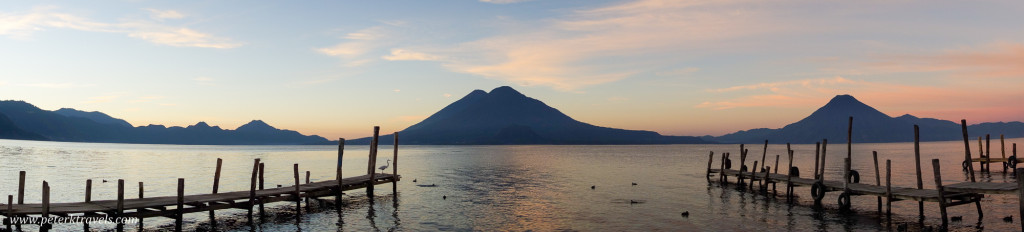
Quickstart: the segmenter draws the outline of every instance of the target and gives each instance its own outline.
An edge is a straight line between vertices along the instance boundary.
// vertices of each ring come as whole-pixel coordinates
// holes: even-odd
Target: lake
[[[591,231],[733,231],[742,230],[795,231],[868,231],[887,230],[884,218],[878,216],[874,196],[853,196],[853,214],[838,211],[835,202],[839,192],[827,193],[823,209],[814,209],[808,187],[797,188],[798,203],[785,203],[781,184],[777,198],[748,192],[729,185],[709,184],[704,177],[710,150],[715,152],[715,168],[722,152],[731,152],[735,165],[739,160],[739,145],[708,145],[564,146],[400,146],[398,173],[403,176],[394,193],[389,184],[378,186],[371,202],[363,190],[346,191],[341,213],[316,202],[296,222],[293,203],[268,204],[268,218],[254,227],[245,225],[245,210],[217,211],[217,228],[212,228],[206,213],[185,214],[186,230],[251,231],[303,230],[307,231],[344,230],[358,231],[427,230],[456,231],[478,230]],[[311,171],[311,180],[333,180],[338,146],[199,146],[77,143],[0,140],[0,195],[17,195],[18,171],[27,171],[26,202],[40,202],[41,181],[49,181],[53,202],[82,202],[86,179],[93,179],[93,200],[116,199],[117,178],[126,180],[126,198],[137,197],[137,182],[145,182],[145,197],[175,195],[177,178],[186,178],[186,194],[210,193],[217,158],[224,159],[220,192],[248,190],[253,159],[259,158],[266,163],[266,185],[271,187],[294,184],[292,165],[297,163],[302,171]],[[893,160],[893,186],[915,186],[913,143],[853,144],[853,169],[860,171],[862,182],[874,183],[875,175],[871,152],[878,151],[883,172],[885,159]],[[949,216],[963,216],[963,221],[950,223],[953,231],[993,230],[1003,231],[1020,229],[1016,195],[989,195],[981,202],[986,217],[979,223],[974,205],[950,207]],[[967,180],[959,164],[963,159],[963,141],[922,143],[922,167],[925,188],[935,188],[930,159],[940,159],[945,184]],[[344,176],[365,175],[369,145],[350,145],[345,148]],[[830,144],[825,178],[839,179],[847,144]],[[794,166],[799,166],[804,177],[812,174],[814,144],[794,145]],[[917,202],[893,202],[895,224],[916,222]],[[992,165],[993,174],[978,175],[979,181],[1016,182],[997,165]],[[147,217],[142,228],[149,230],[173,228],[173,220]],[[937,203],[925,203],[926,226],[940,225]],[[774,165],[776,156],[785,153],[785,145],[771,144],[767,151],[767,163]],[[763,144],[751,144],[747,165],[761,159]],[[381,146],[378,166],[392,156],[391,146]],[[81,224],[60,224],[53,227],[60,230],[81,230]],[[1000,157],[998,139],[993,143],[993,157]],[[1022,143],[1024,139],[1008,139],[1007,154],[1011,143]],[[1015,215],[1012,223],[1002,221],[1003,216]],[[784,167],[789,161],[782,155],[778,166]],[[976,141],[972,141],[972,154],[977,155]],[[107,225],[91,225],[95,228],[113,228]],[[138,225],[127,225],[127,229],[138,230]],[[690,217],[680,216],[686,210]]]

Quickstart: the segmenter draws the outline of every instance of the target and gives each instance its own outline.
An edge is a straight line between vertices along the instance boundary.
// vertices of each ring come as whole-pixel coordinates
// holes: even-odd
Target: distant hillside
[[[7,139],[30,140],[47,140],[46,138],[40,135],[31,132],[25,131],[18,127],[4,114],[0,114],[0,139]]]
[[[838,95],[807,117],[799,121],[778,129],[769,129],[765,128],[742,131],[716,137],[703,137],[707,140],[725,143],[755,143],[767,140],[777,143],[812,143],[827,139],[831,141],[846,141],[848,117],[854,117],[853,132],[853,142],[863,143],[880,142],[907,142],[913,140],[913,124],[920,127],[922,141],[939,141],[958,140],[962,139],[961,127],[957,122],[928,118],[919,118],[908,114],[894,118],[887,115],[863,103],[849,95]],[[981,123],[968,126],[969,135],[973,137],[990,134],[996,137],[1003,133],[1007,138],[1024,137],[1024,123],[1018,122],[1000,123]]]
[[[326,138],[313,135],[307,136],[294,131],[277,129],[259,120],[255,120],[234,130],[224,129],[201,122],[187,127],[167,127],[160,125],[153,125],[134,127],[124,120],[115,118],[100,112],[87,112],[66,108],[55,111],[43,110],[23,101],[0,101],[0,114],[6,115],[10,119],[10,123],[28,133],[23,139],[34,139],[75,142],[133,143],[156,144],[228,145],[285,145],[326,144],[330,143]],[[4,129],[2,120],[0,118],[0,129]]]
[[[407,144],[658,144],[703,143],[708,142],[696,137],[682,136],[664,136],[652,131],[627,130],[596,126],[578,121],[570,117],[538,100],[526,96],[510,87],[505,86],[494,89],[489,93],[476,89],[464,97],[440,110],[426,119],[401,131],[400,136],[400,143]],[[382,144],[389,144],[393,139],[389,134],[380,140]],[[368,137],[351,141],[351,143],[368,143]]]

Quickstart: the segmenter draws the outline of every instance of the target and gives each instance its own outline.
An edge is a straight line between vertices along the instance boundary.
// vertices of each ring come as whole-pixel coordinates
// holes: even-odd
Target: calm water
[[[739,145],[645,145],[641,146],[401,146],[399,174],[403,175],[396,194],[389,185],[379,186],[371,202],[362,190],[347,191],[341,215],[314,202],[311,213],[302,214],[297,225],[292,202],[271,204],[267,221],[252,228],[244,224],[245,210],[218,211],[217,231],[336,230],[366,231],[383,230],[433,230],[454,231],[477,230],[520,230],[645,231],[655,230],[688,231],[762,230],[777,231],[866,231],[887,230],[884,220],[876,215],[876,197],[853,196],[854,214],[835,211],[836,192],[825,197],[825,209],[813,209],[808,188],[797,188],[798,204],[788,204],[780,198],[745,192],[734,187],[707,183],[704,174],[709,152],[721,153],[730,151],[738,164]],[[116,199],[116,179],[123,178],[127,183],[126,197],[137,197],[137,182],[145,182],[145,196],[169,196],[176,192],[176,178],[186,178],[186,194],[208,193],[211,189],[216,158],[224,158],[220,191],[248,190],[252,159],[260,157],[266,164],[267,186],[290,185],[294,182],[292,164],[298,163],[302,171],[311,170],[313,181],[333,179],[337,146],[191,146],[66,143],[0,140],[0,195],[16,195],[18,170],[28,171],[26,202],[40,202],[41,180],[50,182],[53,202],[82,201],[86,179],[94,179],[93,199]],[[874,183],[874,169],[870,151],[878,151],[884,172],[884,159],[893,159],[893,185],[915,186],[913,147],[911,143],[854,144],[853,167],[861,173],[863,182]],[[982,202],[985,218],[979,223],[973,205],[951,207],[950,216],[963,216],[963,222],[952,224],[954,230],[965,231],[984,230],[1003,231],[1020,229],[1016,197],[1011,195],[991,195]],[[963,152],[963,142],[937,142],[922,144],[925,188],[934,188],[930,158],[941,158],[943,179],[947,184],[962,181],[967,177],[960,168]],[[344,168],[346,177],[365,174],[368,146],[348,146],[345,151]],[[834,144],[829,147],[826,178],[834,179],[840,175],[846,144]],[[812,174],[814,145],[795,145],[795,164],[805,177]],[[915,221],[917,202],[904,201],[893,204],[897,224]],[[211,230],[207,214],[186,214],[186,229]],[[925,203],[926,225],[939,225],[937,204]],[[151,217],[145,220],[145,230],[168,228],[173,221]],[[981,176],[981,181],[1015,182],[993,165],[994,174]],[[769,145],[767,163],[774,165],[775,157],[785,151],[785,145]],[[761,158],[762,145],[751,145],[748,165]],[[391,147],[381,147],[379,165],[391,156]],[[54,226],[58,229],[80,230],[82,225],[67,224]],[[1013,223],[1003,222],[1002,217],[1015,214]],[[998,157],[998,144],[996,140],[992,156]],[[779,166],[786,166],[786,157],[780,157]],[[1023,139],[1012,139],[1006,143],[1022,143]],[[690,217],[681,217],[682,211],[690,211]],[[92,225],[102,229],[110,226]]]

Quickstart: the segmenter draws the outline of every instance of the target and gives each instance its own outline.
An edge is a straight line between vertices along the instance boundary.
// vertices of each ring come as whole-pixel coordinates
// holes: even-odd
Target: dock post
[[[850,159],[852,162],[852,134],[853,116],[849,117],[848,126],[847,147],[847,159]],[[845,175],[849,175],[849,171],[848,169]]]
[[[1024,167],[1019,169],[1015,169],[1015,176],[1017,180],[1019,208],[1020,217],[1024,220],[1024,181],[1022,181],[1024,177]],[[1024,232],[1024,222],[1021,222],[1021,228]]]
[[[1006,159],[1005,139],[1003,134],[1000,134],[1000,142],[1001,154],[1001,158]],[[1003,172],[1006,173],[1009,161],[1007,159],[1007,161],[1003,163]]]
[[[399,141],[398,132],[394,132],[393,135],[394,140],[393,143],[393,158],[392,163],[393,177],[392,182],[393,192],[397,192],[397,188],[398,176],[397,172],[398,164],[398,157]]]
[[[247,211],[247,215],[248,223],[252,226],[253,220],[253,207],[255,204],[256,198],[257,176],[260,162],[260,158],[254,159],[254,165],[252,170],[251,179],[250,191],[248,204]]]
[[[768,142],[768,140],[765,140],[765,142],[763,150],[761,162],[760,162],[762,166],[768,166],[766,162],[766,157]],[[752,168],[752,172],[759,172],[760,172],[766,169],[762,167],[756,167],[756,171]],[[765,185],[767,180],[759,180],[759,186],[761,185]]]
[[[991,162],[991,147],[990,134],[986,134],[985,139],[985,153],[987,162],[985,163],[986,167],[986,172],[991,172],[990,166]]]
[[[144,197],[144,191],[143,182],[140,181],[139,184],[139,188],[138,193],[139,199],[143,199]],[[140,217],[139,220],[139,229],[141,232],[143,225],[143,218]]]
[[[125,187],[123,179],[119,179],[118,184],[117,197],[116,212],[118,223],[117,221],[116,230],[119,231],[123,231],[123,226],[122,220],[119,220],[123,217],[124,207],[124,187]]]
[[[18,205],[24,204],[24,192],[25,186],[26,172],[24,171],[20,171],[19,174],[18,196],[17,203]]]
[[[776,155],[776,160],[773,170],[774,170],[774,174],[778,174],[778,165],[780,157],[780,155]],[[770,182],[772,185],[772,190],[773,194],[777,194],[776,187],[777,181]],[[766,175],[766,180],[768,179],[767,176],[769,175]]]
[[[822,143],[821,152],[821,164],[819,174],[819,180],[823,181],[824,177],[826,162],[827,147],[828,141],[827,139],[824,139]]]
[[[706,179],[710,184],[710,176],[711,166],[713,161],[714,153],[713,151],[710,151],[708,165],[706,171]]]
[[[877,186],[881,186],[880,177],[879,165],[878,160],[878,156],[877,151],[872,151],[874,166],[876,177],[876,184]],[[877,208],[879,215],[881,215],[883,211],[882,210],[882,197],[878,195],[877,200]]]
[[[844,158],[844,170],[843,187],[843,191],[839,197],[840,209],[845,211],[852,208],[852,203],[850,194],[849,185],[851,181],[850,175],[851,165],[851,158]]]
[[[185,182],[184,178],[178,178],[177,185],[177,200],[176,205],[177,207],[175,213],[175,231],[179,232],[182,231],[183,215],[184,211],[183,206],[184,208],[184,188]]]
[[[87,179],[86,183],[85,194],[85,202],[91,202],[92,185],[92,181],[91,179]],[[83,221],[83,231],[89,231],[89,225],[87,221]]]
[[[920,153],[920,131],[918,125],[914,125],[914,144],[915,164],[916,168],[917,188],[919,189],[923,189],[923,183],[921,166]],[[919,222],[924,220],[924,201],[918,201]]]
[[[258,172],[258,190],[263,190],[264,188],[264,179],[265,163],[261,162],[259,163]],[[259,217],[260,217],[262,221],[265,216],[264,203],[262,198],[261,198],[257,201],[259,201]]]
[[[965,149],[965,159],[964,163],[969,174],[971,182],[976,182],[973,165],[971,158],[970,148],[966,119],[961,119],[962,132],[964,141]]]
[[[222,163],[223,162],[221,158],[217,158],[217,161],[215,169],[215,173],[212,189],[212,193],[214,194],[218,193],[221,173]],[[216,229],[215,210],[210,210],[209,213],[211,225],[212,229]]]
[[[342,207],[342,201],[343,185],[342,181],[343,177],[342,172],[344,147],[345,139],[343,138],[339,138],[338,149],[337,163],[336,170],[336,174],[337,190],[335,194],[335,205],[337,210],[340,210]],[[339,211],[339,217],[341,215]]]
[[[819,174],[818,172],[819,170],[820,150],[821,146],[821,142],[816,142],[815,153],[815,164],[813,168],[813,174],[812,179],[817,179]]]
[[[49,217],[50,203],[50,188],[47,181],[42,181],[42,202],[41,217],[45,219]],[[40,225],[40,231],[48,231],[50,227],[50,224],[45,223]]]
[[[936,184],[936,188],[938,192],[940,210],[942,225],[943,230],[948,227],[948,222],[946,206],[946,201],[941,177],[939,159],[932,159],[932,162],[934,171],[934,175]]]
[[[295,184],[294,189],[294,199],[296,203],[296,216],[297,218],[301,216],[301,198],[299,172],[299,167],[297,163],[293,165],[294,175],[294,180]]]
[[[790,202],[792,201],[793,192],[794,188],[791,180],[794,175],[799,173],[794,172],[793,165],[792,166],[794,151],[789,149],[788,154],[788,170],[786,184],[786,189],[787,201]]]
[[[376,177],[375,172],[375,168],[377,156],[377,148],[379,144],[379,126],[375,126],[373,132],[373,136],[371,142],[371,146],[369,151],[368,168],[368,173],[369,179],[367,183],[366,190],[368,196],[372,200]]]
[[[306,171],[305,174],[305,184],[310,184],[310,179],[311,171]],[[309,208],[309,204],[310,200],[308,193],[307,196],[305,198],[305,202],[307,206],[307,210]]]
[[[720,168],[721,172],[719,176],[719,182],[721,183],[725,183],[726,181],[725,169],[726,169],[725,163],[727,162],[729,153],[723,153],[720,164]]]
[[[749,189],[752,190],[754,189],[754,183],[756,178],[756,174],[757,172],[752,169],[755,169],[758,165],[758,161],[756,160],[754,160],[754,164],[753,165],[750,169],[750,174]]]
[[[7,231],[14,231],[10,229],[10,224],[14,224],[14,220],[11,220],[11,218],[14,218],[14,195],[7,195]]]
[[[891,160],[886,159],[886,216],[887,220],[891,228],[892,216],[891,208],[892,200],[891,177]],[[943,209],[943,215],[945,215],[944,206]]]

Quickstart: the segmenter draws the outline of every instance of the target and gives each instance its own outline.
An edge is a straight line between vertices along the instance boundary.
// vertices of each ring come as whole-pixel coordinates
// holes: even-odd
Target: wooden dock
[[[784,183],[786,199],[793,200],[795,186],[810,186],[815,205],[821,205],[826,192],[841,192],[836,202],[841,210],[849,210],[851,206],[850,196],[874,196],[878,197],[878,212],[882,213],[882,198],[886,199],[886,215],[891,220],[891,202],[903,200],[919,201],[919,217],[923,221],[923,202],[937,202],[940,209],[943,229],[948,226],[947,207],[974,203],[980,218],[982,218],[981,200],[987,194],[1017,194],[1020,202],[1020,216],[1024,219],[1024,180],[1024,168],[1016,169],[1016,162],[1003,166],[1015,170],[1017,183],[994,183],[974,182],[973,164],[978,158],[972,159],[967,138],[966,121],[962,121],[964,139],[966,148],[964,166],[969,172],[970,182],[943,185],[938,158],[932,160],[936,189],[924,189],[921,178],[919,129],[915,124],[915,153],[917,180],[917,187],[900,187],[891,185],[891,160],[886,160],[883,186],[878,160],[877,152],[873,153],[875,172],[875,184],[860,183],[860,174],[850,168],[852,152],[852,118],[851,116],[847,142],[847,156],[844,160],[843,176],[837,180],[826,180],[824,176],[827,140],[817,144],[815,154],[815,166],[809,178],[801,176],[800,170],[792,164],[794,152],[787,144],[789,162],[788,173],[779,174],[778,159],[777,155],[774,168],[768,165],[758,166],[758,161],[753,161],[753,169],[746,166],[748,150],[741,143],[740,148],[739,166],[733,169],[729,153],[722,153],[718,167],[713,169],[714,151],[710,152],[706,174],[707,181],[714,182],[711,177],[717,175],[719,183],[729,183],[729,178],[734,177],[736,184],[745,188],[754,189],[754,182],[758,182],[758,190],[767,194],[769,185],[774,193],[777,183]],[[983,155],[982,170],[986,170],[987,162],[996,162],[996,158],[990,159]],[[1014,144],[1013,154],[1008,160],[1016,159],[1016,144]],[[765,164],[763,153],[761,163]],[[766,140],[765,151],[768,145]]]
[[[366,175],[342,178],[342,163],[344,152],[344,139],[339,140],[336,176],[335,180],[309,182],[310,172],[306,171],[306,182],[301,184],[298,164],[294,164],[294,185],[271,188],[264,188],[263,178],[264,166],[259,159],[255,159],[251,176],[250,190],[218,192],[221,173],[222,160],[218,158],[214,176],[212,192],[208,194],[184,195],[185,179],[178,178],[177,196],[143,197],[143,183],[139,181],[139,198],[125,199],[124,192],[124,180],[118,180],[118,195],[116,200],[91,200],[92,180],[86,181],[85,202],[73,202],[50,203],[48,183],[44,181],[42,199],[40,203],[24,203],[25,171],[20,172],[17,201],[13,201],[15,196],[9,195],[6,204],[0,204],[0,215],[4,216],[4,222],[9,232],[12,225],[16,226],[12,219],[32,217],[40,217],[50,219],[65,217],[98,218],[134,218],[139,219],[153,217],[165,217],[175,219],[175,231],[182,231],[182,216],[188,213],[209,212],[211,220],[215,220],[213,211],[225,209],[248,209],[248,222],[253,223],[253,208],[258,207],[260,216],[264,214],[264,204],[285,201],[296,201],[296,212],[300,213],[301,202],[305,199],[335,196],[336,207],[340,210],[342,192],[350,190],[365,189],[372,198],[374,186],[388,183],[392,183],[393,192],[397,190],[397,182],[401,180],[401,176],[397,174],[398,160],[398,132],[394,134],[394,151],[393,162],[390,166],[392,173],[377,173],[376,163],[379,127],[374,127]],[[40,231],[47,231],[50,225],[40,223]],[[123,230],[123,224],[117,224],[117,231]],[[89,223],[84,223],[86,231]]]

